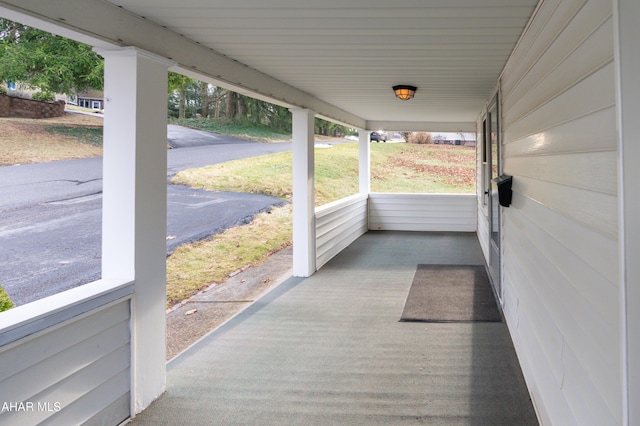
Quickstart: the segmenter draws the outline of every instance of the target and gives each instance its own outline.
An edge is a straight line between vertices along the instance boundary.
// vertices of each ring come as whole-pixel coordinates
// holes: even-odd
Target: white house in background
[[[466,208],[479,237],[540,422],[549,425],[640,425],[640,191],[636,190],[640,177],[640,90],[639,71],[640,3],[636,0],[556,0],[364,1],[259,0],[115,1],[72,1],[0,0],[0,15],[94,45],[105,58],[105,130],[102,280],[0,314],[0,398],[29,399],[43,382],[53,398],[70,398],[64,387],[74,380],[76,404],[66,406],[112,424],[142,410],[163,392],[165,384],[164,327],[166,152],[156,141],[166,137],[167,69],[290,107],[294,113],[294,275],[307,276],[371,226],[366,213],[370,206],[368,129],[477,133],[477,195]],[[313,200],[313,122],[315,115],[360,129],[360,194],[331,206],[331,213],[342,209],[357,231],[316,251],[316,226],[333,226],[330,219],[317,224]],[[513,198],[509,208],[498,205],[492,180],[503,173],[512,177]],[[415,98],[405,102],[393,99],[392,85],[409,83],[418,87]],[[97,339],[110,356],[96,363],[81,341]],[[381,66],[379,57],[400,66]],[[395,203],[393,194],[384,194],[387,203]]]
[[[78,106],[95,110],[104,110],[104,93],[100,91],[89,91],[87,92],[79,93],[75,95],[71,95],[67,96],[67,104]]]
[[[436,132],[432,133],[432,137],[435,144],[447,144],[469,146],[476,146],[476,133],[462,132]]]

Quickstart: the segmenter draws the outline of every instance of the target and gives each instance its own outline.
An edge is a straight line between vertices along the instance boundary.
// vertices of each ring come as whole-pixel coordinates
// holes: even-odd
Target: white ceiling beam
[[[422,132],[426,131],[449,132],[465,132],[476,133],[476,122],[410,122],[406,121],[402,122],[396,121],[367,121],[367,129],[372,130],[399,131]]]
[[[364,119],[312,96],[305,92],[229,58],[150,21],[106,2],[95,0],[84,0],[80,2],[72,0],[60,0],[53,2],[44,2],[40,0],[1,0],[0,5],[1,16],[99,47],[118,46],[134,46],[174,61],[178,64],[175,70],[212,82],[220,86],[264,99],[281,105],[292,106],[314,110],[323,118],[358,128],[363,128],[367,125]]]
[[[49,32],[61,36],[81,42],[95,47],[104,48],[119,46],[119,44],[110,43],[105,40],[77,30],[71,30],[60,25],[60,23],[53,19],[44,17],[36,14],[30,14],[12,7],[3,1],[0,1],[0,17]]]

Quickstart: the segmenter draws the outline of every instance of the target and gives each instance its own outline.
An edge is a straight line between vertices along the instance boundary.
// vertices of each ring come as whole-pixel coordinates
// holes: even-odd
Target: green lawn
[[[371,144],[371,184],[373,192],[436,193],[473,193],[475,189],[475,148],[396,143],[395,144]],[[181,172],[174,177],[173,183],[216,191],[231,191],[261,193],[290,200],[292,183],[292,153],[288,152],[239,160]],[[330,149],[315,149],[315,171],[316,205],[322,205],[358,193],[358,145],[354,143],[335,145]]]

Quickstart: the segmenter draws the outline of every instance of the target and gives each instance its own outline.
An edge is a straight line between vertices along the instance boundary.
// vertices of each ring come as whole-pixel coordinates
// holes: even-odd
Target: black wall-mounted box
[[[504,207],[509,207],[511,203],[512,199],[512,176],[505,175],[501,175],[491,180],[497,185],[498,193],[499,204]]]

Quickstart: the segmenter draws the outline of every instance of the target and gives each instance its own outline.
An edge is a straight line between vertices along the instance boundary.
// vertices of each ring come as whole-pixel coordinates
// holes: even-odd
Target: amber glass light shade
[[[397,85],[392,87],[395,93],[395,96],[402,100],[408,100],[414,97],[415,91],[416,93],[417,88],[413,86],[403,85]]]

